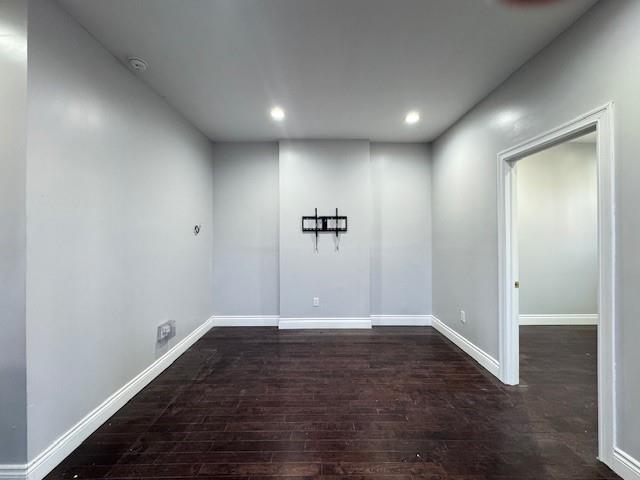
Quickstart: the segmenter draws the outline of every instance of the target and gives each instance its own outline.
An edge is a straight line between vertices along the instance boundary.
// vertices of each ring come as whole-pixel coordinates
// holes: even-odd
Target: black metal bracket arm
[[[337,236],[341,233],[347,232],[348,228],[348,223],[347,216],[340,216],[337,207],[336,210],[335,215],[329,216],[318,216],[316,207],[314,216],[302,216],[302,231],[306,233],[315,233],[316,237],[320,233],[333,233]]]

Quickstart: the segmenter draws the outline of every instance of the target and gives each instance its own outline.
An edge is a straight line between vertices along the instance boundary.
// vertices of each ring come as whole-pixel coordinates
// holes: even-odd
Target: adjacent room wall
[[[214,313],[220,315],[270,316],[279,314],[279,275],[278,238],[279,234],[278,183],[278,143],[214,143],[213,224],[213,291]]]
[[[597,314],[598,277],[597,228],[597,159],[595,143],[566,142],[520,160],[517,165],[517,202],[519,273],[520,286],[519,297],[521,315],[550,315],[559,319],[571,319],[571,314]]]
[[[309,141],[280,141],[280,313],[282,317],[294,318],[309,317],[370,317],[370,273],[371,205],[372,199],[369,142],[360,140],[340,141],[313,140]],[[318,253],[314,253],[313,234],[301,233],[301,216],[312,215],[317,206],[319,215],[332,215],[337,207],[348,219],[348,233],[341,235],[339,251],[335,250],[335,237],[330,234],[320,234]],[[320,307],[313,307],[313,297],[320,297]]]
[[[27,57],[27,0],[0,0],[0,315],[2,330],[0,337],[0,464],[22,464],[26,462],[27,450],[26,385],[25,283],[26,265],[26,221],[25,208],[26,156]]]
[[[132,74],[55,3],[48,0],[32,0],[29,10],[29,74],[27,195],[28,243],[27,282],[28,450],[30,460],[150,364],[165,350],[156,350],[156,326],[169,318],[177,321],[177,336],[169,343],[170,348],[207,320],[212,313],[212,163],[210,142]],[[194,236],[193,225],[203,224],[201,234]]]
[[[425,144],[371,143],[371,157],[373,204],[371,259],[371,315],[431,315],[431,304],[431,166],[429,146]]]
[[[614,2],[600,2],[572,27],[510,78],[434,143],[433,197],[434,315],[487,353],[498,357],[497,153],[558,126],[610,101],[615,102],[615,146],[617,203],[617,312],[615,336],[617,340],[617,446],[632,456],[640,460],[640,381],[637,370],[640,360],[637,340],[640,336],[640,297],[637,293],[640,265],[637,247],[640,243],[640,217],[637,212],[640,171],[638,136],[638,119],[640,115],[640,99],[637,83],[632,79],[640,77],[640,38],[637,33],[640,22],[640,1],[622,0]],[[460,309],[467,310],[467,322],[463,325],[459,320]]]

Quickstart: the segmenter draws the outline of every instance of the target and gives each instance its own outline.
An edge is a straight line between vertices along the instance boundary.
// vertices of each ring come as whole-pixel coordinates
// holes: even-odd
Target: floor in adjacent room
[[[605,479],[619,478],[596,460],[596,327],[522,327],[521,332],[521,386],[504,387],[431,327],[413,328],[379,328],[357,331],[281,331],[264,328],[215,328],[82,444],[49,478],[148,478],[187,477],[241,479],[275,477],[299,478],[404,479],[416,478],[469,480],[508,479]]]

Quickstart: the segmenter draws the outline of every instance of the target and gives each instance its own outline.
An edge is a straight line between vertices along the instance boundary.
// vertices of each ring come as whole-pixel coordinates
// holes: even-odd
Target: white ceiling
[[[64,7],[120,59],[136,54],[149,62],[149,69],[139,76],[213,140],[261,140],[285,138],[366,138],[379,141],[421,141],[433,139],[586,11],[595,0],[565,0],[545,6],[527,8],[507,6],[497,0],[81,0],[60,0]],[[281,124],[273,122],[268,113],[274,103],[284,107],[287,117]],[[419,110],[423,120],[410,127],[403,120],[407,110]]]

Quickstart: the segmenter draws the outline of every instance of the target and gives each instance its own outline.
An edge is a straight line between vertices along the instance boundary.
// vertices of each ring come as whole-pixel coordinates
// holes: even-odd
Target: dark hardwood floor
[[[504,387],[432,328],[380,328],[358,331],[282,331],[264,328],[215,328],[107,422],[50,474],[48,478],[215,478],[236,479],[281,478],[416,479],[488,480],[493,479],[606,479],[619,478],[596,460],[596,333],[593,327],[526,327],[521,330],[522,386]]]

